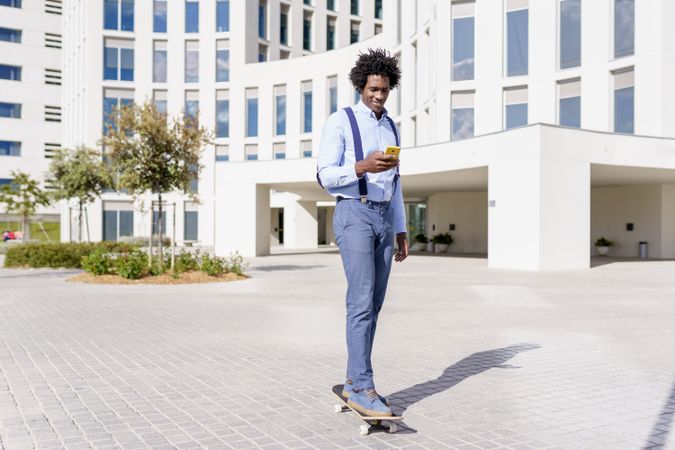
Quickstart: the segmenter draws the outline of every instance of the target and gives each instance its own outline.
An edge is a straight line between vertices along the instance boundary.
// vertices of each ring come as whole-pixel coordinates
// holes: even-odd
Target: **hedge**
[[[100,249],[107,252],[118,253],[126,253],[138,248],[134,244],[106,241],[95,243],[35,243],[15,245],[7,249],[4,265],[6,267],[27,267],[40,268],[44,267],[57,268],[82,268],[82,258],[90,254],[95,250]]]

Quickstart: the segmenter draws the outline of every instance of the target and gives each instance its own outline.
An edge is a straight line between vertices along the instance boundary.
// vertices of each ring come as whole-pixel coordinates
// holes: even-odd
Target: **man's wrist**
[[[363,168],[363,166],[362,161],[359,161],[354,164],[355,171],[357,178],[361,178],[366,172],[365,168]]]

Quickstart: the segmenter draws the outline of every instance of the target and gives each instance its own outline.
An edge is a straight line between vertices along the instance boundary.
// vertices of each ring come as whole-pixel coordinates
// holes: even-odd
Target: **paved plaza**
[[[612,449],[675,448],[675,261],[629,261],[598,264],[591,270],[534,273],[488,269],[484,258],[417,256],[395,265],[376,339],[374,361],[377,388],[406,419],[397,434],[375,433],[363,438],[359,433],[360,421],[351,413],[334,414],[331,385],[342,381],[345,363],[344,326],[344,277],[337,253],[285,254],[251,260],[250,280],[194,286],[109,286],[66,283],[73,270],[0,270],[0,446],[9,449],[46,448],[303,448]]]

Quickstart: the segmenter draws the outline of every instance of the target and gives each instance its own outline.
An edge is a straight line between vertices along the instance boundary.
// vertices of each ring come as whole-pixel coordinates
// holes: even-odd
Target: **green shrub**
[[[128,279],[139,279],[148,274],[148,265],[147,254],[139,249],[136,249],[128,253],[119,256],[116,261],[116,270],[118,275]]]
[[[216,256],[212,256],[208,254],[204,254],[201,258],[200,265],[200,270],[210,276],[218,276],[224,273],[227,269],[227,263],[224,258]]]
[[[199,270],[199,253],[193,254],[189,252],[183,250],[175,257],[175,265],[172,272],[176,275],[186,272]]]
[[[153,255],[150,266],[149,270],[149,274],[153,276],[161,275],[167,272],[171,267],[171,253],[166,254],[165,252],[163,260],[163,264],[160,268],[160,260],[159,255]]]
[[[243,275],[243,271],[249,264],[243,262],[243,257],[237,252],[233,253],[235,254],[230,255],[227,265],[227,271],[234,273],[238,275]]]
[[[101,248],[97,248],[88,255],[85,255],[82,259],[82,267],[85,271],[94,275],[104,275],[112,273],[113,268],[114,266],[111,254]]]
[[[454,240],[451,234],[446,232],[445,233],[435,234],[431,240],[434,244],[443,244],[448,245],[453,244]]]
[[[101,249],[109,253],[119,253],[128,252],[138,247],[130,244],[106,241],[96,243],[38,243],[14,244],[7,249],[7,253],[5,261],[5,267],[26,267],[41,268],[45,267],[58,268],[82,268],[82,258],[90,254],[97,249]]]

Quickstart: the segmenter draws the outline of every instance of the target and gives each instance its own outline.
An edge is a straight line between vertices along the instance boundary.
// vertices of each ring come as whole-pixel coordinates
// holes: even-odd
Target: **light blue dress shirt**
[[[353,136],[347,114],[341,108],[328,118],[323,128],[318,158],[318,174],[324,188],[334,197],[341,196],[345,198],[359,198],[358,179],[355,170],[355,157]],[[373,151],[384,151],[386,146],[396,146],[396,138],[384,111],[379,121],[374,114],[362,101],[352,107],[359,129],[362,142],[364,159]],[[364,174],[367,180],[368,200],[380,202],[390,200],[394,215],[393,229],[396,234],[406,232],[406,218],[402,192],[401,179],[394,186],[394,179],[396,172],[395,168],[384,172]]]

